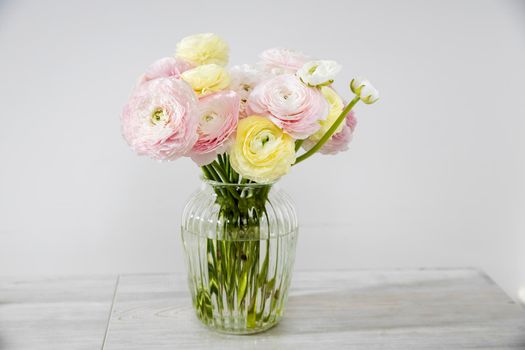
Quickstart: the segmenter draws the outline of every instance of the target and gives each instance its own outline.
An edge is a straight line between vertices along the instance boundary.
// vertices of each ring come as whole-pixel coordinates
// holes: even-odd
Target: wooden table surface
[[[262,334],[250,336],[233,336],[215,333],[202,326],[194,315],[184,274],[160,274],[34,279],[0,279],[0,349],[70,349],[302,349],[525,349],[525,310],[515,303],[483,273],[472,269],[422,269],[382,271],[350,270],[316,272],[308,271],[296,271],[292,283],[292,287],[285,316],[279,325]]]

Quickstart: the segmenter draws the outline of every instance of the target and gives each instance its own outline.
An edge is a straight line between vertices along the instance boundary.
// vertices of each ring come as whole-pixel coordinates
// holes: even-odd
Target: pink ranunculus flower
[[[311,59],[306,55],[300,52],[283,48],[273,48],[263,51],[260,55],[260,64],[264,70],[268,71],[274,74],[294,73],[302,67],[307,62]]]
[[[247,111],[248,115],[255,114],[269,117],[276,125],[282,128],[284,132],[297,139],[304,139],[316,132],[320,127],[319,120],[325,120],[329,111],[329,106],[319,89],[310,87],[302,83],[300,79],[296,76],[291,74],[283,74],[265,81],[256,86],[248,100],[247,107]]]
[[[357,124],[357,120],[353,111],[350,111],[346,117],[344,127],[340,132],[333,134],[331,138],[322,146],[319,152],[323,154],[329,154],[334,155],[340,152],[346,151],[349,147],[349,143],[351,142],[355,128]],[[306,139],[302,146],[307,151],[313,147],[317,142],[307,139]]]
[[[229,89],[234,91],[240,96],[240,103],[239,118],[243,118],[247,116],[246,111],[246,105],[249,95],[260,82],[271,77],[271,75],[267,72],[262,71],[250,65],[244,64],[242,65],[235,66],[230,69],[230,74],[231,80]]]
[[[216,158],[217,154],[222,154],[227,150],[230,137],[236,129],[239,116],[240,98],[236,92],[232,91],[223,91],[202,97],[199,101],[200,118],[199,122],[198,131],[199,136],[190,153],[191,158],[200,166],[209,164]]]
[[[163,77],[171,77],[180,78],[180,75],[187,70],[191,69],[193,66],[189,63],[183,60],[172,57],[166,57],[160,59],[156,61],[148,67],[146,71],[139,79],[138,85],[147,81]]]
[[[198,136],[197,132],[199,112],[197,99],[191,87],[184,81],[172,77],[170,78],[159,78],[144,82],[135,89],[124,108],[121,118],[123,135],[132,149],[140,155],[146,155],[159,160],[174,160],[186,154],[190,151],[197,140]]]

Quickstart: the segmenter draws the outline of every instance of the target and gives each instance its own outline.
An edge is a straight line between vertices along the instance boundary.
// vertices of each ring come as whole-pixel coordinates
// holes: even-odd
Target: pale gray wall
[[[187,34],[213,30],[231,43],[231,63],[253,62],[261,50],[274,46],[294,47],[321,58],[333,58],[344,65],[338,90],[346,91],[345,82],[357,74],[369,77],[384,96],[378,105],[357,107],[359,125],[350,151],[336,157],[316,157],[298,166],[281,183],[295,199],[302,223],[297,269],[479,266],[484,269],[513,296],[525,281],[525,183],[525,122],[525,6],[523,1],[253,1],[89,1],[7,1],[0,4],[0,275],[175,271],[184,269],[178,227],[184,201],[198,185],[198,169],[187,159],[164,165],[132,154],[120,136],[119,113],[136,78],[153,60],[172,53],[177,41]]]

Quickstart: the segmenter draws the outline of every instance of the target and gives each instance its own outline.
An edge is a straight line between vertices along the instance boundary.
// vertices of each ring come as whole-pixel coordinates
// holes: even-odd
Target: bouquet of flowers
[[[184,38],[178,43],[175,56],[163,58],[152,64],[141,77],[122,113],[122,129],[124,137],[132,149],[140,155],[146,155],[158,160],[174,160],[183,156],[191,157],[203,170],[205,177],[224,182],[256,181],[260,183],[271,182],[286,174],[291,167],[310,157],[313,153],[333,154],[346,150],[356,125],[355,114],[350,110],[359,101],[370,104],[378,100],[378,93],[368,81],[360,78],[353,79],[350,85],[355,97],[347,104],[331,86],[342,66],[331,60],[313,60],[301,53],[286,49],[275,48],[262,52],[260,64],[235,66],[230,69],[225,67],[228,62],[228,45],[216,34],[198,34]],[[306,152],[298,155],[301,148]]]
[[[256,327],[256,323],[266,317],[261,310],[265,308],[265,304],[257,306],[255,301],[257,293],[278,298],[279,291],[275,276],[269,276],[268,265],[270,248],[266,247],[266,256],[262,255],[259,242],[253,240],[261,237],[261,224],[263,220],[269,221],[267,207],[269,189],[272,183],[289,172],[291,168],[316,153],[333,154],[347,150],[356,126],[356,119],[352,109],[360,100],[369,105],[378,100],[378,93],[367,79],[354,78],[349,86],[355,96],[348,102],[331,86],[342,67],[337,62],[329,60],[315,60],[302,53],[287,49],[275,48],[263,51],[257,64],[235,66],[228,69],[228,44],[215,34],[207,33],[186,37],[177,44],[175,55],[155,61],[139,79],[122,113],[121,119],[123,136],[134,152],[159,160],[172,161],[184,156],[189,157],[202,169],[204,178],[214,183],[235,184],[239,186],[215,187],[214,203],[219,207],[215,224],[220,227],[220,237],[207,238],[206,283],[197,283],[193,295],[199,317],[208,321],[213,318],[213,304],[221,311],[245,307],[245,328]],[[248,188],[245,184],[268,184]],[[277,307],[276,303],[269,303],[268,308]],[[248,289],[254,293],[250,299]],[[211,301],[214,293],[217,301]]]

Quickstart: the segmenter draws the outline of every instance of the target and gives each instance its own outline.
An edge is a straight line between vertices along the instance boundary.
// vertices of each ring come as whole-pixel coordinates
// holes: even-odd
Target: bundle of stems
[[[272,184],[258,184],[241,176],[232,168],[228,154],[219,155],[211,164],[202,166],[204,177],[214,183],[212,187],[216,195],[215,200],[219,207],[216,236],[206,238],[207,281],[201,280],[195,301],[198,315],[206,323],[220,322],[227,323],[226,319],[239,318],[244,320],[246,328],[255,328],[279,314],[275,309],[281,307],[283,280],[283,276],[278,276],[279,266],[278,258],[272,263],[273,271],[269,271],[271,252],[279,251],[279,239],[270,241],[270,222],[267,209]],[[297,157],[295,165],[302,162],[318,151],[333,134],[359,99],[357,96],[344,109],[338,118],[318,142],[308,151]],[[300,149],[303,140],[297,140],[296,151]],[[261,237],[262,230],[267,236]],[[270,247],[273,243],[277,247]],[[264,224],[268,225],[265,230]]]
[[[218,321],[225,323],[228,318],[244,318],[246,328],[256,328],[262,323],[268,322],[274,313],[272,309],[278,306],[280,286],[275,285],[278,267],[276,263],[274,272],[269,271],[270,249],[270,237],[261,237],[261,225],[263,221],[269,226],[269,220],[266,208],[271,185],[245,186],[254,182],[240,176],[231,166],[227,155],[221,155],[213,163],[202,167],[205,178],[218,183],[226,183],[226,186],[217,185],[213,187],[219,209],[216,232],[217,236],[207,238],[206,246],[208,283],[202,282],[202,289],[197,292],[196,304],[199,317],[209,323]],[[218,310],[219,315],[214,315],[212,310]],[[267,304],[270,309],[264,312]],[[257,296],[266,300],[257,300]],[[231,186],[236,183],[240,186]],[[269,304],[266,299],[270,299]]]

